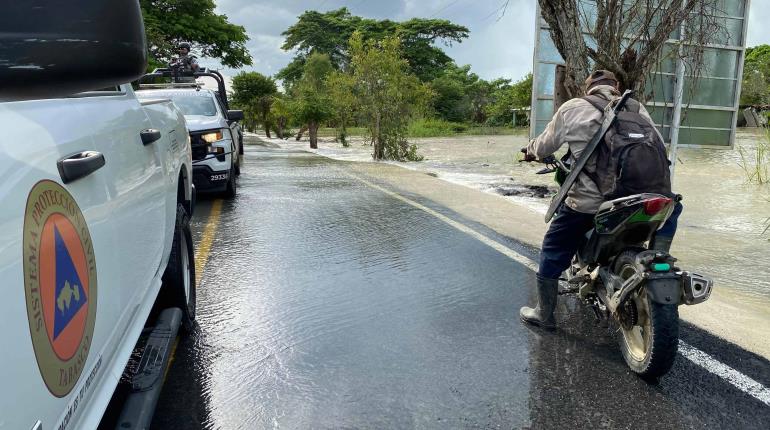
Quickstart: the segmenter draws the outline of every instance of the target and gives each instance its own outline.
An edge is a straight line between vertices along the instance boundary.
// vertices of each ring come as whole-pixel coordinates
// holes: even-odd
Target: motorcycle
[[[619,328],[619,345],[625,361],[632,371],[644,378],[656,378],[666,374],[673,365],[678,349],[679,318],[677,306],[701,304],[709,298],[713,288],[712,278],[682,270],[676,265],[677,259],[665,251],[649,249],[656,233],[671,215],[680,196],[672,198],[656,194],[636,194],[603,203],[595,215],[594,228],[587,233],[585,243],[579,248],[565,279],[569,286],[559,294],[574,294],[592,310],[598,320],[614,320]],[[556,173],[557,180],[570,172],[565,159],[559,160],[552,156],[540,161],[548,166],[537,174]]]

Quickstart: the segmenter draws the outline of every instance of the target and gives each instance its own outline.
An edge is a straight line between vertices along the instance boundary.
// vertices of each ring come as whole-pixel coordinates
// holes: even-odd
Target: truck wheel
[[[173,242],[168,264],[162,278],[162,288],[158,299],[161,307],[179,307],[182,311],[182,330],[186,333],[192,332],[195,324],[196,302],[196,289],[195,264],[192,237],[189,224],[189,217],[183,205],[179,204],[177,208]]]
[[[624,358],[630,369],[645,379],[652,379],[665,375],[672,367],[677,354],[679,325],[678,306],[671,304],[660,304],[652,301],[643,285],[632,295],[621,309],[623,321],[620,328],[619,344]],[[617,258],[615,265],[615,273],[624,280],[633,275],[635,271],[634,258],[636,251],[626,251]]]
[[[235,170],[233,167],[230,172],[228,181],[226,189],[224,192],[224,197],[227,199],[231,199],[235,197],[237,193],[237,188]]]
[[[243,161],[243,156],[244,152],[243,149],[243,145],[242,138],[239,144],[238,157],[238,163],[236,167],[236,176],[240,176],[241,172],[241,165]]]

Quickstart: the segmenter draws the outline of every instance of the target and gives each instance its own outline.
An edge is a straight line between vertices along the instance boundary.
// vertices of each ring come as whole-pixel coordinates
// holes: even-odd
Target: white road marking
[[[738,389],[770,407],[770,390],[759,382],[723,363],[715,359],[706,353],[680,340],[679,345],[679,353],[693,363],[718,376]],[[417,202],[373,183],[351,173],[338,169],[343,173],[363,183],[368,186],[429,214],[458,230],[469,235],[504,255],[536,272],[538,268],[537,262],[530,258],[494,240],[471,228]]]
[[[679,345],[679,353],[686,358],[710,372],[724,379],[737,388],[769,406],[770,406],[770,390],[759,382],[743,374],[729,366],[717,360],[708,354],[691,346],[680,340]]]

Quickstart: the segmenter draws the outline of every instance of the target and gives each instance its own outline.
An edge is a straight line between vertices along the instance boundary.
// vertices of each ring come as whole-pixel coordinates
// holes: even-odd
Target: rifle
[[[549,222],[563,203],[569,191],[574,184],[590,158],[596,150],[608,131],[614,124],[617,119],[617,114],[623,110],[627,102],[635,93],[631,90],[626,90],[620,99],[615,105],[613,109],[606,114],[602,125],[589,142],[583,151],[580,157],[571,168],[570,172],[561,186],[559,191],[553,198],[549,208],[545,216],[545,223]]]

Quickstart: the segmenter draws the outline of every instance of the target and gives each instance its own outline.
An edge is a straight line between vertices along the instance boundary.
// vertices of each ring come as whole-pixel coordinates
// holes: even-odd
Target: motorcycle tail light
[[[661,198],[655,198],[648,200],[644,201],[644,210],[646,214],[650,216],[658,214],[660,212],[670,204],[672,200],[669,198],[659,197]]]

